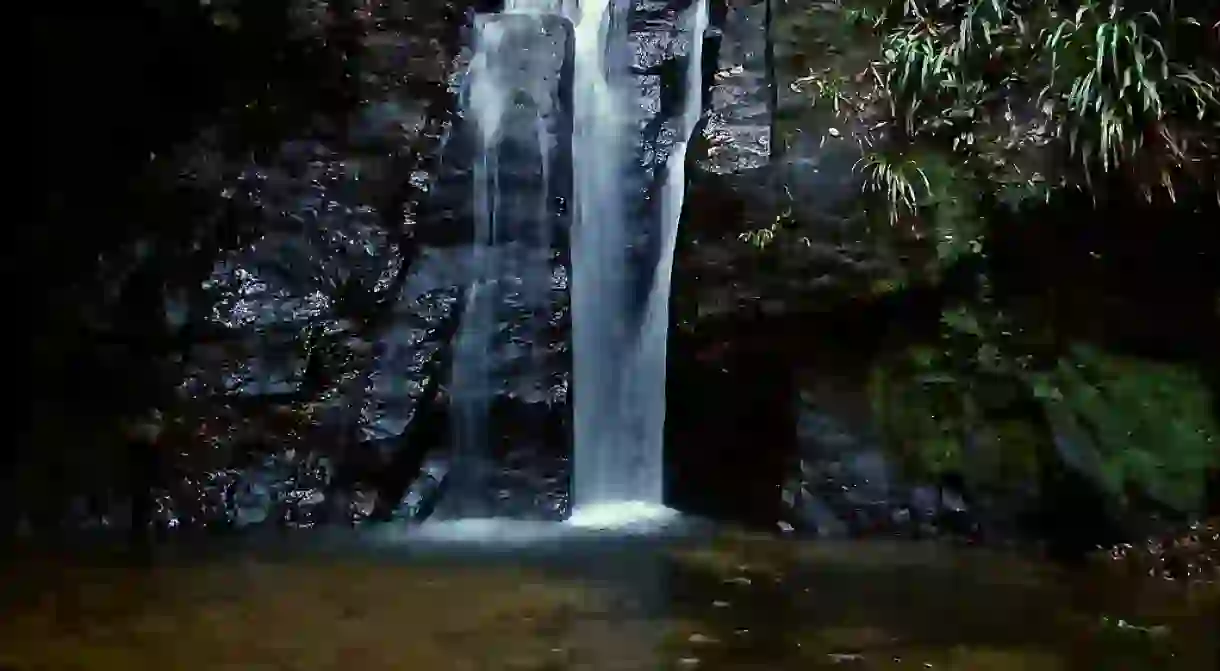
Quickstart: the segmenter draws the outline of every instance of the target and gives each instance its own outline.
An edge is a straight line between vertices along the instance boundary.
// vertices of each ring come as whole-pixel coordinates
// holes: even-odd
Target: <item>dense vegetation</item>
[[[1220,195],[1220,17],[1207,2],[1058,2],[1047,0],[841,0],[820,23],[826,64],[797,81],[816,107],[828,107],[860,147],[865,207],[855,216],[906,232],[933,248],[931,275],[943,275],[947,267],[968,268],[969,288],[946,297],[940,337],[876,365],[871,385],[875,410],[895,447],[916,470],[969,472],[980,486],[1025,487],[1049,467],[1067,464],[1108,493],[1112,506],[1140,500],[1147,510],[1198,511],[1203,504],[1205,473],[1219,464],[1220,444],[1214,393],[1220,291],[1216,269],[1216,208]],[[1122,320],[1165,319],[1158,347],[1130,347],[1104,304],[1128,300]],[[1149,307],[1150,298],[1186,306],[1175,322]],[[1144,283],[1144,298],[1131,301],[1132,282]],[[1124,272],[1148,274],[1116,283],[1112,278]],[[1193,272],[1174,272],[1174,264],[1187,264]]]
[[[1220,196],[1215,170],[1220,119],[1217,20],[1204,3],[1060,2],[987,0],[942,2],[846,0],[840,10],[852,40],[871,40],[877,53],[856,71],[826,71],[810,75],[820,97],[853,122],[859,142],[870,148],[862,166],[870,178],[870,187],[885,196],[897,217],[930,203],[930,195],[944,189],[921,162],[928,153],[950,153],[956,179],[966,178],[1010,205],[1063,188],[1086,188],[1105,196],[1108,188],[1135,188],[1147,199]]]

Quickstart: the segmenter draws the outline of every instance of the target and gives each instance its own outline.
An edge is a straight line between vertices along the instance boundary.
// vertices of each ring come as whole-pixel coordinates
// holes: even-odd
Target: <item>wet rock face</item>
[[[676,309],[682,321],[730,317],[734,312],[759,305],[772,314],[824,309],[848,301],[870,300],[894,286],[924,277],[930,246],[922,231],[897,228],[867,213],[862,197],[863,177],[856,165],[865,151],[855,134],[863,129],[845,127],[833,110],[837,100],[822,97],[811,76],[828,68],[850,73],[867,67],[867,46],[855,51],[840,40],[842,16],[832,3],[797,1],[729,2],[718,5],[705,69],[710,80],[702,145],[696,150],[686,217],[676,263],[678,282]]]
[[[334,490],[333,477],[366,458],[361,454],[402,440],[421,400],[438,381],[437,364],[459,312],[459,287],[438,278],[428,264],[419,264],[421,245],[428,236],[422,221],[433,156],[445,133],[450,113],[446,86],[457,51],[457,32],[447,25],[456,7],[440,3],[407,11],[404,2],[356,8],[348,15],[324,14],[347,30],[355,58],[361,99],[338,128],[283,143],[278,150],[241,169],[235,182],[222,185],[222,197],[243,202],[257,221],[257,239],[219,260],[206,287],[216,299],[203,318],[216,337],[193,347],[180,396],[194,403],[264,405],[297,408],[307,414],[308,433],[265,436],[254,452],[265,455],[243,468],[235,486],[233,523],[251,525],[273,517],[314,522],[323,499],[336,499],[327,511],[333,520],[368,513],[367,490],[376,482],[340,482],[342,493]],[[307,492],[287,485],[294,480],[269,464],[282,462],[286,446],[328,463]]]
[[[194,123],[124,137],[134,145],[147,144],[141,166],[115,163],[126,200],[113,204],[116,221],[103,245],[87,237],[63,243],[60,262],[83,250],[97,259],[97,277],[65,279],[62,300],[88,303],[81,321],[101,346],[81,344],[79,360],[99,359],[89,372],[130,402],[88,403],[87,415],[120,414],[124,424],[144,422],[157,406],[161,437],[140,484],[123,471],[130,438],[98,419],[88,432],[103,435],[104,459],[120,465],[107,474],[63,455],[45,456],[28,450],[20,467],[83,494],[71,514],[121,527],[130,489],[152,488],[159,521],[167,526],[253,523],[257,520],[320,518],[312,511],[339,486],[365,510],[370,478],[353,485],[351,470],[375,471],[385,444],[403,439],[422,399],[434,397],[444,350],[460,307],[458,285],[419,261],[422,247],[431,237],[426,202],[440,145],[454,114],[449,80],[460,52],[465,3],[404,3],[252,2],[225,0],[187,11],[155,10],[140,18],[182,42],[164,56],[172,61],[180,50],[220,55],[200,76],[197,109],[163,114]],[[143,27],[131,19],[107,24],[114,39]],[[183,75],[150,68],[149,91]],[[252,57],[240,73],[225,71],[234,53]],[[298,415],[300,422],[263,422],[261,414]],[[70,413],[74,398],[40,404]],[[139,61],[139,39],[121,53]],[[69,491],[34,495],[69,498]],[[71,478],[53,476],[56,469],[73,472]],[[73,263],[84,274],[95,266]],[[213,74],[225,84],[211,87]]]
[[[707,83],[708,92],[703,136],[707,144],[706,153],[696,159],[700,170],[719,175],[748,172],[766,167],[771,163],[774,120],[775,85],[770,64],[770,0],[754,1],[717,3],[712,8],[712,22],[715,28],[710,36],[706,69],[709,65],[713,74]]]

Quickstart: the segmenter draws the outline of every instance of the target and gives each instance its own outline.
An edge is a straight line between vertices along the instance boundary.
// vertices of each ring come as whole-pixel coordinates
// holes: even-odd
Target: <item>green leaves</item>
[[[1196,68],[1192,54],[1167,50],[1164,38],[1173,38],[1178,26],[1200,26],[1193,17],[1177,18],[1170,11],[1159,14],[1148,11],[1129,13],[1118,3],[1083,3],[1071,20],[1059,18],[1040,32],[1040,59],[1046,66],[1048,82],[1040,93],[1040,100],[1064,111],[1057,125],[1061,136],[1067,136],[1069,152],[1078,159],[1088,181],[1090,171],[1099,167],[1103,173],[1135,166],[1146,151],[1157,150],[1151,159],[1180,164],[1187,158],[1166,124],[1189,116],[1198,122],[1218,113],[1217,91],[1220,81],[1215,72]],[[1172,197],[1174,180],[1164,165],[1155,175]],[[1155,147],[1147,147],[1147,130],[1160,129],[1160,138]]]
[[[1082,160],[1086,171],[1099,164],[1104,173],[1117,168],[1136,154],[1142,146],[1141,125],[1161,119],[1167,114],[1162,93],[1169,70],[1169,60],[1160,41],[1150,34],[1144,24],[1159,25],[1159,20],[1144,13],[1124,19],[1113,4],[1105,11],[1093,2],[1078,9],[1074,22],[1062,21],[1042,44],[1043,58],[1050,61],[1050,81],[1042,93],[1043,101],[1053,97],[1065,104],[1066,117],[1060,125],[1067,129],[1070,152]]]
[[[1123,172],[1146,192],[1162,189],[1171,195],[1178,181],[1189,177],[1206,189],[1215,189],[1200,162],[1214,167],[1220,159],[1217,125],[1220,121],[1220,74],[1199,49],[1215,40],[1207,21],[1178,13],[1174,5],[1136,11],[1115,0],[1084,0],[1067,14],[1052,0],[941,0],[934,3],[911,0],[840,0],[848,23],[868,26],[881,37],[872,68],[879,72],[875,95],[861,96],[886,108],[888,137],[899,145],[942,143],[942,150],[957,157],[961,167],[990,177],[1004,197],[1049,197],[1049,189],[1064,186],[1092,186],[1096,174]],[[897,196],[890,204],[898,214],[911,209],[908,188],[877,189]],[[1053,166],[1058,174],[1023,175],[1017,166],[1031,162]],[[1020,114],[1000,113],[1028,102],[1033,103]],[[846,114],[872,113],[850,108],[836,111]],[[1060,147],[1068,162],[1054,161]],[[1028,189],[1009,189],[1012,184],[1028,184]]]
[[[914,212],[917,208],[922,197],[930,192],[931,187],[925,172],[917,163],[903,155],[890,156],[882,153],[868,153],[859,160],[855,167],[863,172],[866,177],[864,188],[882,194],[889,205],[891,223],[895,223],[902,214]]]

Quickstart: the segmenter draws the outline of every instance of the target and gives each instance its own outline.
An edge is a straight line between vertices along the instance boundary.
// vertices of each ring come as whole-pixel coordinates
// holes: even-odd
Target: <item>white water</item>
[[[646,260],[651,281],[644,296],[634,295],[629,282],[642,273],[629,262],[629,225],[638,230],[640,223],[628,220],[629,205],[640,195],[628,185],[636,183],[639,103],[636,80],[626,69],[630,47],[628,31],[629,0],[509,0],[499,20],[481,16],[476,25],[477,42],[468,103],[481,131],[482,149],[477,166],[475,195],[480,239],[495,241],[500,208],[497,183],[486,175],[497,174],[497,141],[508,129],[509,89],[526,87],[539,100],[555,82],[519,81],[539,74],[526,68],[511,72],[501,62],[515,56],[503,47],[504,17],[517,16],[523,25],[554,15],[570,21],[572,40],[572,157],[573,213],[570,245],[573,360],[573,524],[601,527],[666,516],[662,503],[666,344],[672,260],[684,192],[684,152],[700,114],[702,42],[707,23],[706,0],[695,0],[677,24],[691,40],[685,63],[685,109],[669,123],[677,122],[677,138],[671,150],[657,208],[649,223],[660,240],[658,257]],[[492,375],[485,350],[459,340],[458,357],[472,357],[468,362],[455,361],[455,388],[472,389]],[[490,311],[479,302],[486,292],[479,291],[469,306],[475,329],[492,329]],[[492,258],[477,262],[488,274],[475,283],[478,289],[513,269],[496,266]],[[486,412],[486,402],[464,404],[470,427],[483,426],[476,415]],[[471,429],[464,440],[473,444],[487,439],[486,431]],[[536,141],[541,145],[554,136],[539,131]],[[465,388],[458,384],[458,368],[463,371]],[[545,160],[539,169],[551,169]]]
[[[454,353],[452,383],[455,442],[457,449],[455,499],[462,499],[465,514],[483,514],[475,501],[485,490],[495,429],[490,424],[491,399],[504,387],[504,368],[525,369],[524,383],[541,387],[542,330],[550,305],[553,199],[551,181],[555,168],[555,151],[565,111],[559,108],[556,85],[561,78],[567,27],[563,18],[535,13],[512,13],[476,17],[476,50],[469,69],[470,83],[464,105],[475,123],[477,153],[473,173],[475,219],[470,282]],[[515,319],[514,311],[526,311],[532,314],[513,342],[499,334],[500,325]]]

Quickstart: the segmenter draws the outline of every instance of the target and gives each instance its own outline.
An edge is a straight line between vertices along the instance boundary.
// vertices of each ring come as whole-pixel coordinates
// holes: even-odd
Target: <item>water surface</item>
[[[166,552],[143,568],[112,558],[61,560],[43,555],[12,559],[6,570],[0,638],[0,664],[19,669],[424,669],[481,670],[838,669],[1217,669],[1214,632],[1220,630],[1215,586],[1186,587],[1166,581],[1134,580],[1097,569],[1072,573],[995,551],[906,542],[809,543],[687,526],[643,534],[544,531],[487,523],[423,535],[379,532],[289,536],[202,551]]]

